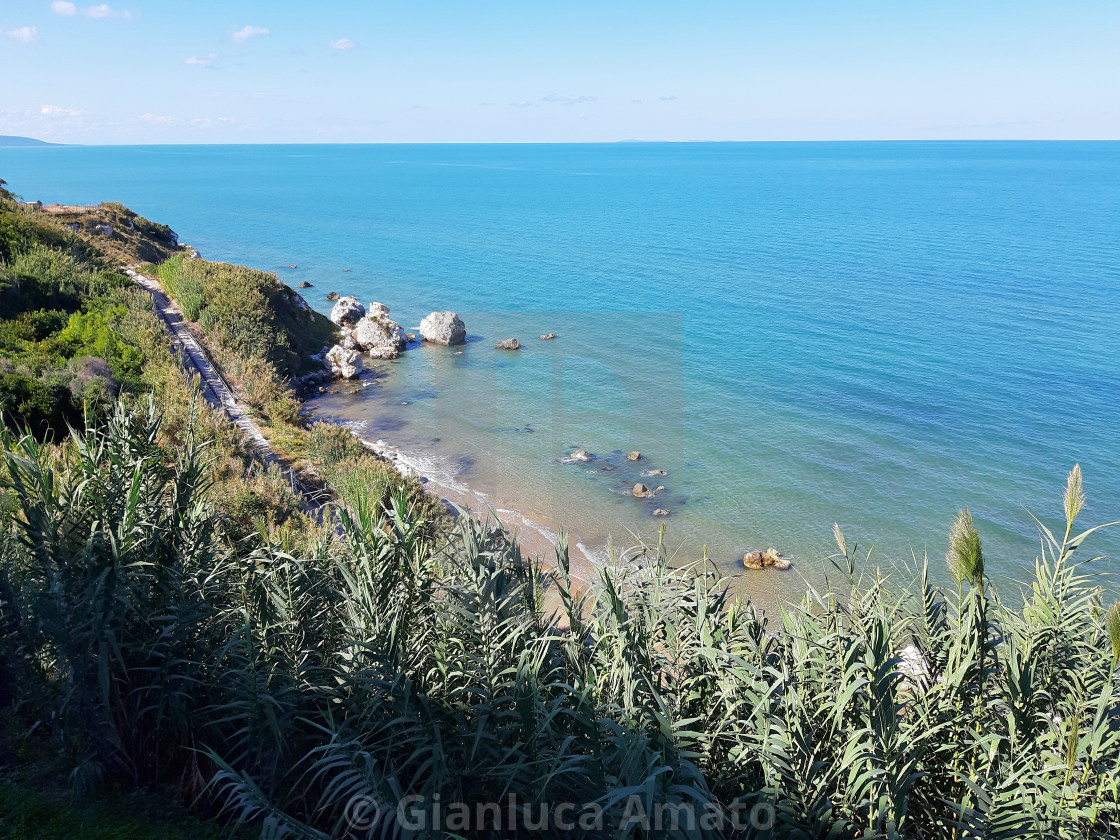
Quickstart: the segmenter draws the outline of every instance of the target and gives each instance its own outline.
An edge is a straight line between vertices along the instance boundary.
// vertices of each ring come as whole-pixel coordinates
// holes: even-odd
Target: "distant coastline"
[[[0,135],[0,147],[26,147],[49,146],[57,146],[65,144],[52,143],[28,137],[12,135]]]

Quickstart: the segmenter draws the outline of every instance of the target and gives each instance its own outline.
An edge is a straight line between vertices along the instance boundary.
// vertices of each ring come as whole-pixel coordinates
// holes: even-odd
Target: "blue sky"
[[[111,3],[0,0],[0,132],[76,143],[365,142],[444,142],[971,138],[1120,139],[1120,2],[984,2],[807,2],[518,2],[246,2],[115,0]]]

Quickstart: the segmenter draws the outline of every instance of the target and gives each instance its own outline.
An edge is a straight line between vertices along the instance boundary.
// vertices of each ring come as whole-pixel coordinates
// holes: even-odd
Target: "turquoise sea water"
[[[458,309],[475,339],[461,352],[426,345],[378,368],[370,386],[317,399],[314,411],[364,423],[365,433],[425,456],[428,470],[485,492],[496,508],[519,507],[541,524],[565,523],[589,546],[657,531],[652,508],[666,508],[669,541],[694,554],[703,545],[729,571],[744,549],[773,545],[796,558],[806,575],[822,568],[833,520],[883,560],[928,551],[940,569],[947,528],[958,506],[969,505],[981,526],[990,570],[1004,578],[1023,578],[1038,549],[1027,510],[1056,521],[1065,473],[1079,460],[1089,495],[1085,523],[1120,518],[1120,143],[962,143],[654,144],[493,146],[62,147],[0,150],[0,176],[27,199],[73,203],[118,200],[171,227],[206,256],[275,271],[292,286],[309,280],[308,301],[325,313],[330,289],[386,303],[407,330],[431,309]],[[627,495],[637,479],[667,489],[651,503]],[[579,446],[605,457],[584,466],[556,461]],[[1120,556],[1120,529],[1095,541],[1097,551]],[[513,335],[526,345],[520,354],[499,353],[491,345]],[[665,477],[641,478],[639,469],[665,468]],[[634,466],[619,454],[637,449],[645,456]],[[550,344],[535,338],[548,330],[561,336]]]

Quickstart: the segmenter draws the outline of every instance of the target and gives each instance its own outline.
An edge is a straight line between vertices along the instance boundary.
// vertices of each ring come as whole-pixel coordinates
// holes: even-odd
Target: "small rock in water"
[[[639,461],[641,458],[641,453],[637,451],[629,452],[628,460],[633,461]]]
[[[343,272],[350,272],[350,270],[349,268],[345,268],[344,267]]]
[[[569,456],[572,461],[587,462],[593,460],[594,456],[585,450],[581,449],[574,452]]]
[[[766,568],[772,568],[780,570],[788,570],[792,564],[788,559],[783,558],[777,550],[771,547],[766,552],[758,551],[751,551],[746,553],[743,558],[743,564],[746,569],[759,570]]]
[[[313,284],[307,281],[303,281],[299,284],[299,288],[303,289],[306,288],[312,288]]]
[[[663,476],[668,475],[666,471],[662,469],[653,469],[649,470],[643,470],[640,474],[644,477]]]
[[[653,492],[645,485],[641,483],[634,484],[632,491],[632,495],[637,498],[647,498],[653,495]]]
[[[294,264],[289,264],[288,267],[290,269],[297,269],[298,267],[298,265]]]
[[[669,516],[669,511],[659,508],[654,510],[652,515],[656,517],[662,517]]]
[[[655,488],[653,492],[658,493],[662,492],[666,489],[664,485],[659,485],[659,486]]]
[[[545,334],[541,334],[539,337],[540,340],[549,341],[553,340],[557,337],[555,333],[551,332]]]
[[[517,350],[521,349],[521,343],[515,338],[510,338],[501,341],[494,345],[494,349],[505,350]]]
[[[410,341],[415,341],[416,337],[414,333],[410,332],[406,333],[406,338]]]
[[[332,291],[327,294],[326,297],[327,300],[334,301],[338,300],[340,297],[339,293]]]

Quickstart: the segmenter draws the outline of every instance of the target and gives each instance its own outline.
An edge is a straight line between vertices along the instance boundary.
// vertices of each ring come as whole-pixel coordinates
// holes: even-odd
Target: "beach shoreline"
[[[525,505],[503,498],[499,504],[491,495],[458,478],[454,480],[426,468],[422,457],[414,452],[404,450],[381,438],[372,441],[361,434],[360,424],[328,417],[312,415],[308,418],[315,422],[327,422],[346,429],[370,452],[391,464],[396,471],[406,477],[414,477],[421,481],[425,491],[437,498],[451,509],[480,520],[496,520],[511,537],[515,538],[525,555],[534,557],[550,568],[557,566],[557,552],[561,531],[567,536],[571,576],[587,582],[596,576],[596,569],[608,561],[606,547],[588,546],[578,535],[538,514],[525,511]]]

